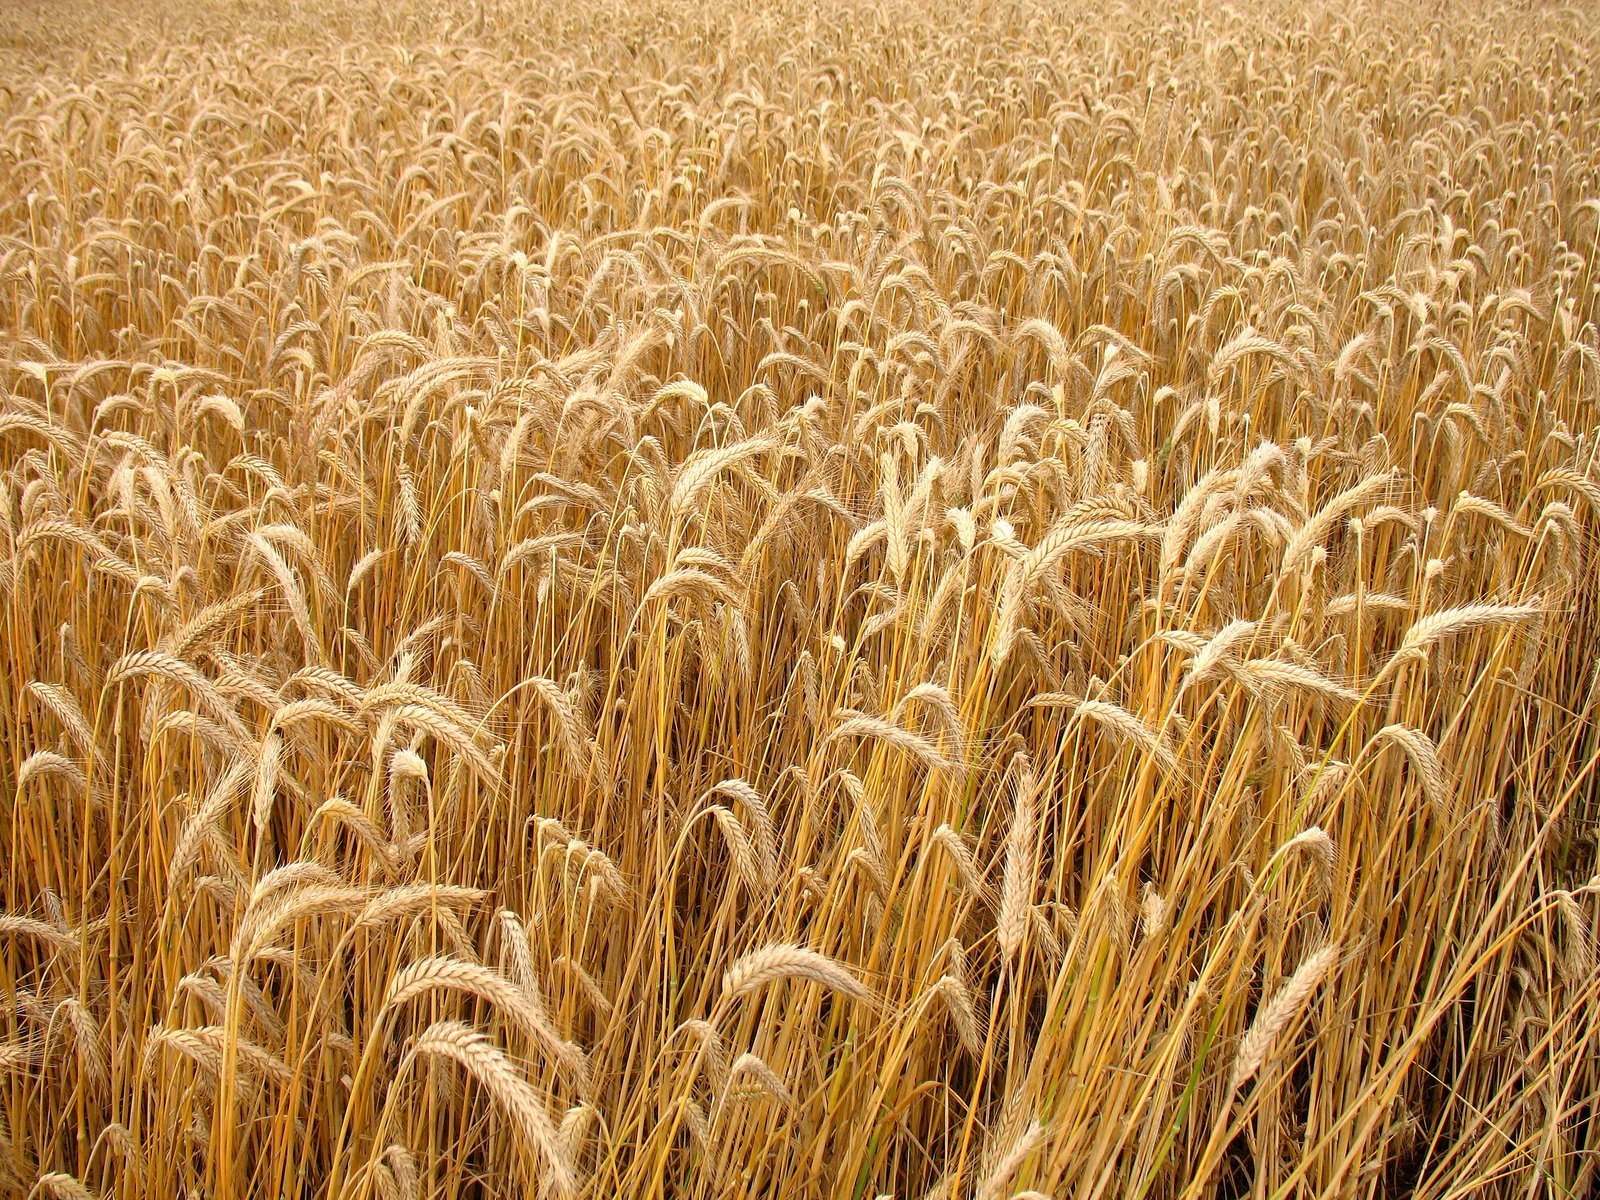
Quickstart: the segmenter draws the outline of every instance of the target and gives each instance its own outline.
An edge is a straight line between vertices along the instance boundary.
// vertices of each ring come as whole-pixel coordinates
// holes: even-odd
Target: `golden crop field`
[[[57,1200],[611,1200],[1249,1200],[1587,1198],[1600,1190],[1600,611],[1600,8],[1489,1],[1259,0],[561,2],[416,0],[11,0],[0,17],[0,1196]]]

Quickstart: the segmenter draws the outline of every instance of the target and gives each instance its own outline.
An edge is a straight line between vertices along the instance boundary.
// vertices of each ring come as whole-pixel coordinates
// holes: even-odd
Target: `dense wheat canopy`
[[[0,1196],[421,1200],[425,1197],[1080,1198],[1583,1197],[1600,1186],[1596,535],[1600,519],[1600,9],[1510,3],[827,0],[307,3],[138,0],[118,5],[6,4],[0,27]]]

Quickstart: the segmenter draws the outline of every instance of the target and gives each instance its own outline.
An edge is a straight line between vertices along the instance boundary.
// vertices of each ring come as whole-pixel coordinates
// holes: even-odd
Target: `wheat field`
[[[54,1198],[1017,1200],[1586,1197],[1600,1190],[1600,747],[1596,539],[1600,507],[1600,8],[1509,3],[845,0],[571,4],[17,0],[0,22],[0,1196]]]

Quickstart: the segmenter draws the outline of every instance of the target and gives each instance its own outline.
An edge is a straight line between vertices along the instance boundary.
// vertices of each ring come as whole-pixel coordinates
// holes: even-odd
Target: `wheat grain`
[[[1236,1091],[1260,1070],[1277,1039],[1301,1013],[1338,958],[1339,946],[1331,943],[1309,954],[1275,993],[1259,1010],[1238,1046],[1229,1085],[1229,1092]]]
[[[1009,772],[1013,780],[1013,814],[1007,837],[996,936],[1006,960],[1014,959],[1020,951],[1028,926],[1028,917],[1032,909],[1037,864],[1035,791],[1036,785],[1031,764],[1020,754],[1012,759]]]
[[[722,978],[722,994],[731,999],[739,999],[780,980],[791,978],[807,980],[864,1003],[870,1001],[870,994],[865,986],[845,968],[825,955],[795,944],[775,944],[747,953],[732,964]]]
[[[448,990],[469,994],[487,1002],[554,1057],[563,1066],[582,1079],[588,1066],[581,1049],[559,1036],[537,999],[524,987],[519,987],[498,973],[477,964],[435,956],[414,962],[391,977],[384,1001],[385,1008],[396,1007],[432,992]]]
[[[558,1130],[551,1121],[542,1101],[500,1050],[493,1046],[483,1034],[456,1021],[441,1021],[431,1025],[409,1043],[409,1056],[439,1056],[458,1063],[492,1096],[542,1158],[546,1177],[558,1195],[571,1195],[575,1188],[572,1169],[561,1152]]]

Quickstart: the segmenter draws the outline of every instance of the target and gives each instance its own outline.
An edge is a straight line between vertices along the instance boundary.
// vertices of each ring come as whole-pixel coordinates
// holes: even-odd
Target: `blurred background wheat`
[[[0,1194],[48,1197],[615,1197],[1073,1198],[1590,1196],[1600,1160],[1595,534],[1600,515],[1600,13],[1504,3],[827,0],[805,3],[149,3],[6,5],[0,26]]]

